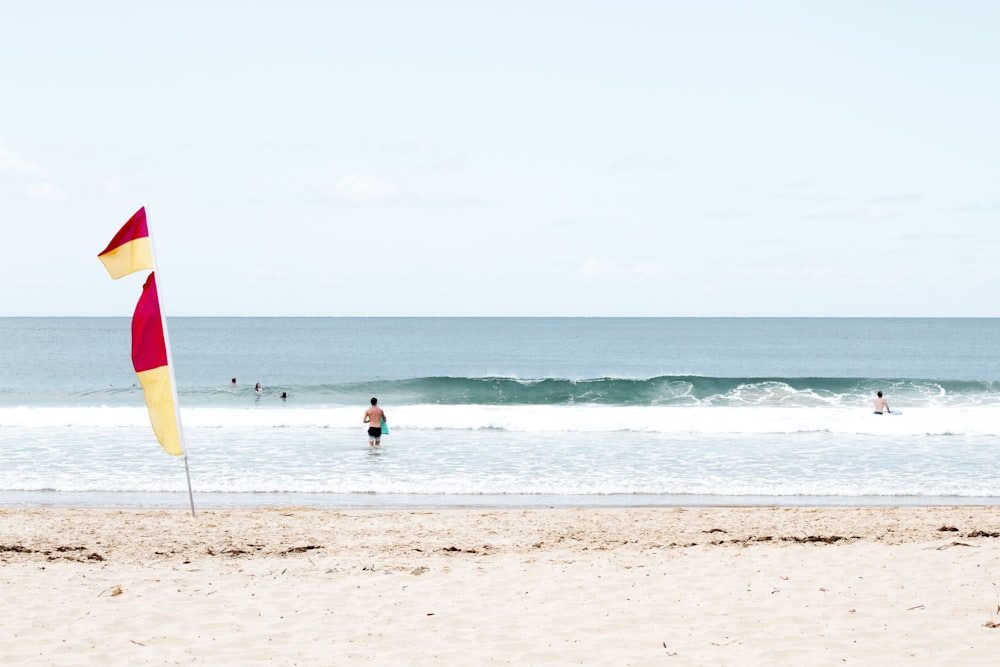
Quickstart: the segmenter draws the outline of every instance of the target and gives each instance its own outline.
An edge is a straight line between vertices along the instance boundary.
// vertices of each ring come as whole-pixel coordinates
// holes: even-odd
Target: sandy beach
[[[105,665],[111,664],[310,665],[360,664],[813,665],[854,664],[993,665],[1000,645],[1000,510],[992,507],[898,508],[731,508],[334,511],[289,507],[276,509],[200,511],[195,518],[182,511],[37,509],[0,509],[0,661],[4,664]]]

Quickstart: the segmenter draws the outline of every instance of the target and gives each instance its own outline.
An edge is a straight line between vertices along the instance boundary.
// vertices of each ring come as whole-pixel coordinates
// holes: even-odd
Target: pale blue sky
[[[0,216],[4,238],[0,253],[0,315],[131,315],[143,278],[109,279],[95,256],[137,208],[146,206],[157,252],[161,295],[167,315],[1000,316],[1000,120],[1000,5],[990,2],[378,2],[7,2],[0,3]]]

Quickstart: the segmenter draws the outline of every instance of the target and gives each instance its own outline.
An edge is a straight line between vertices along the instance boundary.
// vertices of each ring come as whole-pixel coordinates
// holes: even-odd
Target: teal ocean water
[[[311,318],[170,318],[170,335],[196,505],[206,507],[299,504],[336,507],[481,505],[886,504],[994,503],[1000,497],[1000,319],[919,319]],[[0,505],[186,506],[183,461],[163,453],[153,436],[130,362],[129,318],[0,318]],[[371,396],[378,396],[393,430],[377,451],[368,448],[362,416]],[[873,416],[872,402],[881,389],[898,415]]]

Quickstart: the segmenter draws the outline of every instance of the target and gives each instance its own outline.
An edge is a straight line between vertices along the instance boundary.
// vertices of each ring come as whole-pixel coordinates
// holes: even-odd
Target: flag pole
[[[190,506],[191,516],[195,517],[195,510],[192,487],[189,470],[187,447],[184,435],[171,348],[165,312],[163,305],[161,285],[161,275],[156,278],[157,286],[157,295],[159,302],[160,322],[163,335],[175,414],[178,430],[178,434],[182,451]],[[156,246],[153,240],[153,234],[147,222],[147,234],[149,238],[154,272],[158,273],[158,264],[156,254]]]

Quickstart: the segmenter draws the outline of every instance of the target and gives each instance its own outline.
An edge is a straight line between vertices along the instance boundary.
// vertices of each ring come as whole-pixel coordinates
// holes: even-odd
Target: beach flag
[[[143,390],[152,427],[158,441],[167,453],[176,456],[183,455],[172,381],[154,272],[147,279],[133,315],[132,326],[132,357],[133,365]]]
[[[141,207],[125,224],[113,238],[107,247],[98,256],[112,278],[116,280],[124,276],[140,270],[150,270],[154,269],[151,243],[148,232],[145,209]]]
[[[195,512],[187,455],[183,442],[183,432],[172,365],[166,321],[162,314],[156,281],[155,262],[152,243],[147,225],[145,208],[141,207],[116,234],[106,248],[98,256],[113,280],[141,270],[150,270],[134,312],[132,322],[132,355],[133,366],[143,390],[146,404],[154,434],[166,453],[183,458],[192,518]]]

